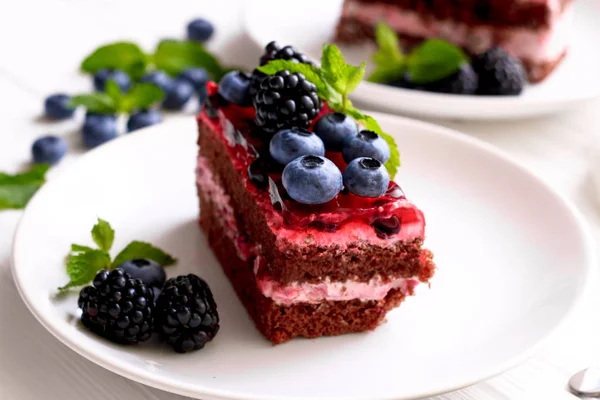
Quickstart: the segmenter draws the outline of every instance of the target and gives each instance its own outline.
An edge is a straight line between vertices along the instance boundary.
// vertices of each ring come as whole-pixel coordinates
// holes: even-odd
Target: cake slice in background
[[[566,55],[573,12],[573,0],[465,0],[459,1],[437,0],[345,0],[340,21],[337,26],[336,41],[344,43],[354,43],[373,38],[375,26],[380,22],[384,22],[397,32],[404,43],[409,46],[428,38],[440,38],[460,46],[472,55],[480,54],[493,47],[500,47],[521,60],[527,70],[529,82],[540,82],[550,75]]]

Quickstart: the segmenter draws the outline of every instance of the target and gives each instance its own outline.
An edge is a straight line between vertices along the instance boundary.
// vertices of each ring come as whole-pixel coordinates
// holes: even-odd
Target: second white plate
[[[565,110],[600,96],[600,75],[597,70],[600,65],[600,54],[597,50],[597,44],[600,39],[600,3],[590,0],[580,0],[574,3],[576,10],[568,56],[553,74],[542,83],[528,86],[522,95],[515,97],[494,97],[447,95],[397,88],[385,85],[362,82],[353,94],[352,99],[366,108],[421,117],[484,120],[515,119],[549,114]],[[262,51],[265,45],[273,39],[282,44],[291,44],[305,52],[314,60],[319,60],[322,44],[332,42],[341,10],[342,0],[305,0],[296,2],[264,0],[251,0],[246,3],[245,14],[245,23],[248,34]],[[362,61],[369,61],[375,47],[369,45],[341,46],[347,59],[357,65]]]

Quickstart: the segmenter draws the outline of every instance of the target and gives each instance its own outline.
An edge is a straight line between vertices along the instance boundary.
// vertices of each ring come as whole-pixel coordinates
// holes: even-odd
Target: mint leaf
[[[163,92],[159,87],[154,84],[148,83],[140,83],[136,85],[122,97],[119,106],[119,111],[126,113],[131,113],[132,110],[137,110],[146,109],[158,102],[161,101],[164,96]]]
[[[93,280],[97,272],[110,266],[110,257],[108,253],[102,250],[91,250],[71,255],[68,259],[67,264],[67,271],[70,281],[64,286],[59,288],[60,291],[84,285]]]
[[[404,56],[400,49],[400,44],[396,32],[383,22],[380,22],[376,27],[375,35],[378,51],[371,57],[377,66],[386,67],[393,65],[402,65],[404,61]]]
[[[121,99],[122,95],[121,89],[118,85],[113,79],[108,79],[105,85],[105,93],[112,99],[114,103],[118,105]]]
[[[36,164],[29,171],[19,174],[11,175],[0,172],[0,210],[11,209],[21,209],[25,207],[29,201],[37,191],[45,182],[45,175],[49,168],[48,164]]]
[[[157,69],[163,70],[173,76],[177,75],[187,68],[194,67],[201,67],[207,70],[213,80],[219,81],[225,73],[223,68],[217,58],[204,49],[202,45],[196,42],[190,41],[164,40],[159,43],[154,54],[153,59],[155,65]]]
[[[423,84],[437,81],[446,77],[457,71],[461,65],[469,60],[465,53],[458,47],[440,39],[429,39],[412,51],[407,57],[407,66],[410,76],[411,82],[418,84]]]
[[[304,75],[307,80],[315,84],[317,91],[317,95],[322,98],[327,99],[330,95],[331,88],[328,87],[327,84],[322,77],[319,68],[313,65],[286,60],[274,60],[264,65],[258,67],[258,70],[268,75],[273,75],[280,71],[285,70],[289,71],[291,73],[300,73]]]
[[[116,113],[118,109],[118,105],[108,94],[101,92],[96,92],[96,93],[76,95],[72,97],[68,106],[74,108],[78,106],[84,106],[89,112],[105,114],[112,114]]]
[[[95,250],[90,247],[82,245],[74,244],[72,244],[71,247],[71,252],[74,253],[85,252]]]
[[[119,69],[124,71],[129,74],[132,79],[137,80],[145,73],[148,63],[148,58],[144,52],[136,44],[129,42],[117,42],[102,46],[98,48],[84,59],[80,67],[82,71],[93,74],[102,69]]]
[[[407,68],[403,65],[400,66],[396,65],[386,67],[379,67],[369,75],[368,80],[369,82],[378,83],[387,83],[395,81],[401,79],[404,75]]]
[[[115,268],[124,262],[140,258],[149,259],[154,261],[165,267],[171,265],[175,264],[177,260],[162,250],[148,243],[139,241],[133,241],[124,249],[119,253],[112,263],[112,267]]]
[[[98,246],[102,250],[108,252],[112,247],[114,240],[115,233],[113,229],[110,224],[106,221],[98,217],[98,222],[93,228],[91,232],[93,240]]]
[[[360,66],[356,67],[346,63],[342,54],[338,47],[334,45],[324,45],[322,53],[321,63],[322,75],[325,81],[344,97],[347,97],[358,85],[364,76],[365,66],[364,61]]]

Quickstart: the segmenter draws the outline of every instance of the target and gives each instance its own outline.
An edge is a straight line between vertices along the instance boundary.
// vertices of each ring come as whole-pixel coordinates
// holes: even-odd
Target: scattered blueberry
[[[84,143],[89,148],[93,148],[105,143],[117,137],[116,118],[112,115],[107,115],[105,116],[93,114],[86,117],[82,130]]]
[[[189,83],[193,85],[196,92],[200,91],[204,88],[209,79],[209,76],[207,72],[204,68],[188,68],[179,74],[178,78],[188,81]]]
[[[283,172],[282,181],[284,187],[291,198],[301,203],[308,204],[322,204],[334,199],[342,189],[342,174],[334,163],[323,157],[312,155],[307,155],[298,158],[287,164]]]
[[[199,17],[198,19],[195,19],[188,23],[187,28],[187,38],[190,40],[204,42],[210,39],[214,32],[214,26],[208,21]]]
[[[323,142],[317,135],[302,128],[293,127],[293,128],[281,130],[271,138],[269,149],[271,157],[281,164],[285,165],[297,158],[303,155],[309,155],[324,156],[325,152],[325,148]]]
[[[70,100],[70,96],[63,94],[54,94],[47,97],[44,104],[46,118],[47,117],[51,119],[60,120],[69,118],[73,116],[75,109],[67,106]]]
[[[361,157],[369,157],[377,159],[382,163],[386,163],[390,156],[390,148],[386,141],[374,132],[366,130],[358,132],[358,135],[345,141],[342,146],[342,153],[344,161],[348,163],[354,159]]]
[[[127,92],[131,85],[131,80],[129,76],[124,72],[120,70],[116,70],[102,69],[97,72],[94,76],[94,86],[96,91],[104,91],[105,89],[106,82],[110,79],[114,80],[117,84],[122,92]]]
[[[133,260],[127,261],[121,264],[117,267],[122,269],[134,279],[140,279],[147,287],[153,287],[162,288],[166,280],[166,274],[164,268],[155,261],[147,259],[135,259]]]
[[[517,58],[513,57],[501,48],[495,47],[474,58],[472,63],[475,71],[479,76],[479,83],[478,94],[487,95],[517,95],[521,93],[527,80],[524,68],[521,62]]]
[[[162,104],[164,109],[173,110],[181,110],[194,94],[194,88],[187,80],[176,78],[173,82],[170,88],[166,91],[164,99]]]
[[[35,163],[45,163],[53,165],[59,162],[66,154],[68,150],[68,143],[62,138],[54,136],[46,136],[38,139],[33,143],[32,150],[33,158]]]
[[[219,94],[226,100],[234,104],[244,106],[248,106],[252,104],[252,99],[250,95],[251,76],[241,71],[231,71],[222,78],[219,85]]]
[[[163,122],[162,121],[162,116],[158,111],[154,110],[144,110],[131,115],[127,122],[127,131],[129,132],[149,126]]]
[[[334,112],[325,115],[318,120],[314,126],[313,130],[323,141],[327,150],[334,151],[341,151],[343,142],[357,135],[358,131],[357,123],[350,117],[338,112]]]
[[[463,63],[457,71],[449,76],[438,81],[424,84],[414,84],[414,88],[416,89],[433,92],[451,94],[473,94],[477,91],[478,85],[478,76],[469,63]]]
[[[387,190],[390,179],[387,171],[381,162],[373,158],[362,157],[352,160],[346,167],[343,174],[343,182],[345,187],[352,193],[358,196],[365,197],[378,197],[383,195]]]
[[[164,91],[168,91],[172,83],[172,78],[165,72],[160,70],[156,70],[148,73],[143,76],[140,81],[146,83],[150,83],[154,84],[160,88]]]

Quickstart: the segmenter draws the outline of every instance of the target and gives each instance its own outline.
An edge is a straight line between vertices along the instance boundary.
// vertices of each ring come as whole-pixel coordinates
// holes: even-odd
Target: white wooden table
[[[242,0],[171,0],[166,2],[135,0],[20,0],[0,5],[0,171],[16,172],[30,160],[30,146],[35,138],[48,132],[68,137],[73,151],[58,167],[50,172],[49,178],[71,165],[83,153],[77,132],[82,119],[57,123],[39,122],[43,98],[54,91],[78,92],[91,90],[90,79],[77,73],[77,67],[84,55],[101,43],[130,38],[150,50],[159,38],[183,36],[185,23],[193,17],[204,15],[215,22],[218,32],[211,45],[226,63],[252,67],[261,51],[244,35],[240,20]],[[184,398],[146,387],[115,375],[85,360],[54,339],[29,313],[19,297],[9,269],[11,239],[22,212],[0,212],[0,399],[30,400],[49,399],[69,400],[118,398],[131,400],[142,399],[176,400]],[[600,152],[594,157],[591,151],[600,146],[600,100],[570,112],[542,119],[502,123],[437,122],[492,143],[507,152],[551,185],[562,191],[574,201],[591,223],[596,237],[600,232],[600,195],[591,183],[590,174],[600,175]],[[600,294],[592,293],[575,315],[545,346],[539,355],[518,367],[491,380],[437,399],[576,399],[564,389],[570,374],[596,361],[600,364],[600,309],[594,305],[599,304]]]

